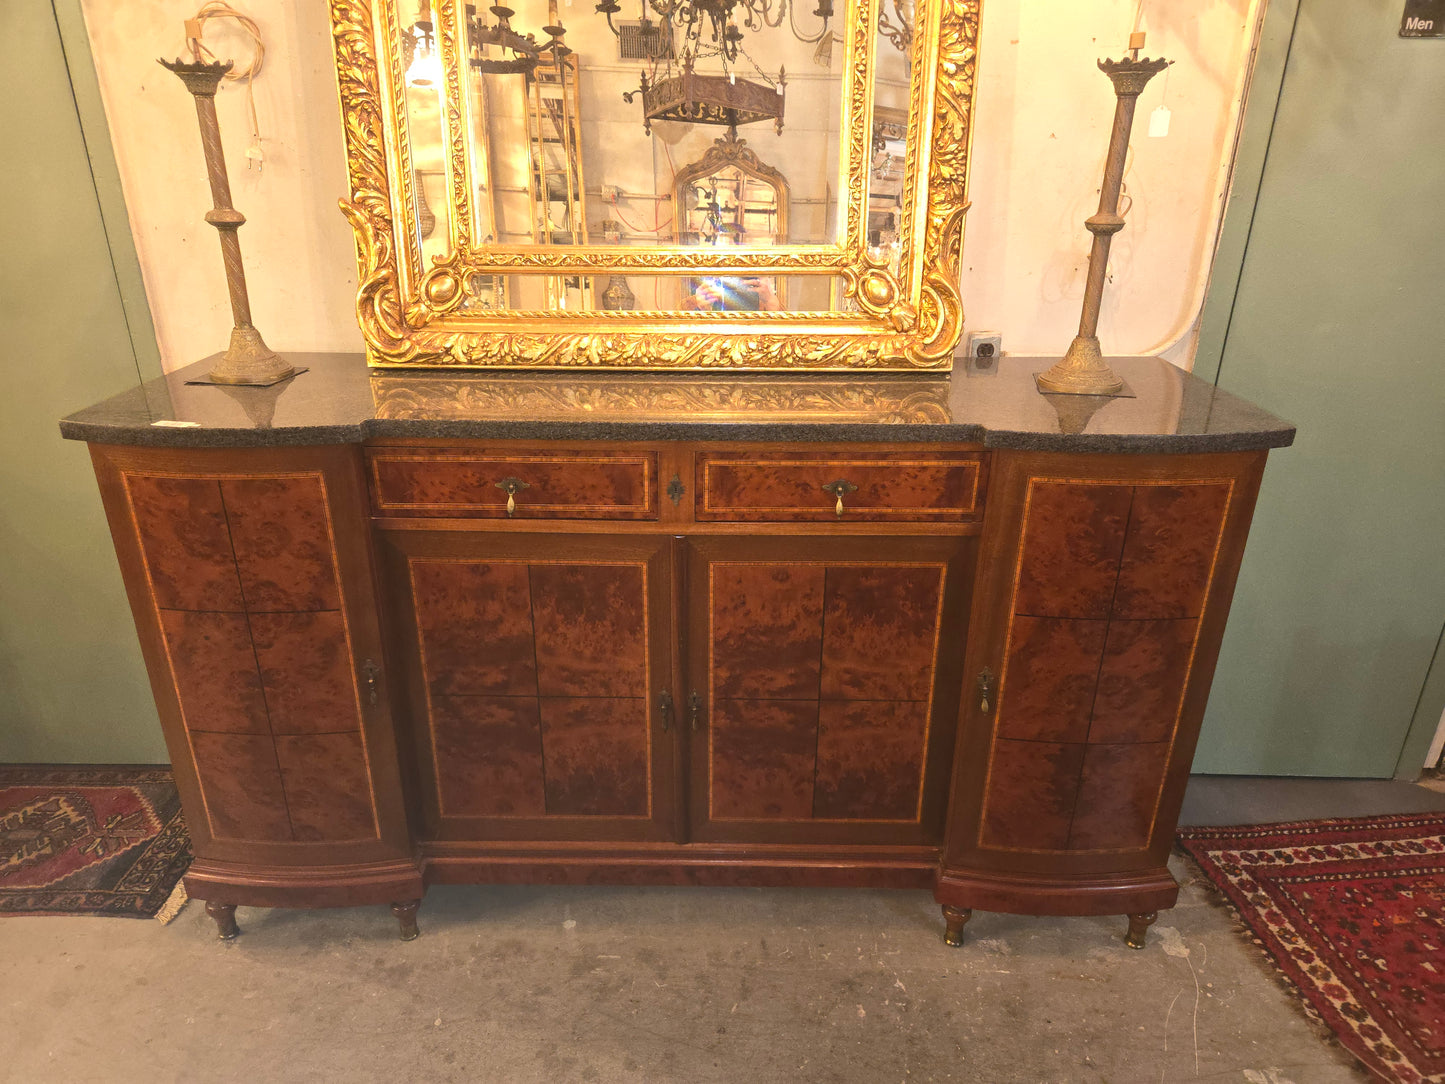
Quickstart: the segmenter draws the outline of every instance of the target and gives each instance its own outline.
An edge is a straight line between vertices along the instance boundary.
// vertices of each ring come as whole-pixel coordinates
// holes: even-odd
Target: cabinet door
[[[970,886],[969,894],[948,897],[959,906],[1088,909],[1082,898],[1094,893],[1100,910],[1153,910],[1151,883],[1171,902],[1175,886],[1164,870],[1264,460],[1263,452],[1193,456],[1061,456],[1038,453],[999,453],[995,458],[982,564],[985,572],[974,606],[964,730],[944,874]],[[987,669],[991,692],[984,698],[975,679]]]
[[[384,676],[359,454],[349,448],[217,450],[95,447],[92,453],[198,858],[186,881],[200,895],[250,902],[346,903],[366,898],[402,899],[420,890],[408,830]],[[294,865],[327,871],[303,877],[274,870]]]
[[[764,539],[712,538],[692,541],[689,550],[689,658],[685,721],[692,733],[692,838],[701,841],[888,844],[934,842],[940,838],[947,769],[953,742],[974,539],[957,537],[831,538],[802,536]]]
[[[389,531],[384,534],[390,596],[404,639],[416,767],[429,840],[654,840],[675,838],[673,743],[659,708],[659,693],[671,686],[669,538],[506,534],[466,531]]]

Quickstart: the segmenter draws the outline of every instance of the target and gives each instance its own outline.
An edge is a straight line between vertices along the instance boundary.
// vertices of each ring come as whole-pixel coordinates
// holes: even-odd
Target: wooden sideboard
[[[183,434],[146,446],[133,419],[127,443],[73,425],[90,447],[197,855],[185,883],[231,936],[236,906],[391,904],[409,938],[427,884],[499,882],[894,886],[933,889],[954,945],[972,907],[1027,914],[1128,914],[1131,945],[1178,892],[1166,863],[1266,455],[1264,448],[1164,454],[989,447],[986,441],[595,439],[371,436],[309,444],[303,431],[262,439]]]

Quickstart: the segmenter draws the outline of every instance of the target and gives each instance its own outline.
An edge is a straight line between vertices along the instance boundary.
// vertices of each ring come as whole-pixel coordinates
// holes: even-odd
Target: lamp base
[[[1124,393],[1124,383],[1104,361],[1097,336],[1075,336],[1063,359],[1048,370],[1035,376],[1037,386],[1041,393],[1114,396]]]
[[[296,371],[286,360],[268,348],[257,330],[252,325],[233,327],[229,347],[219,364],[208,372],[208,381],[217,384],[254,385],[266,386],[295,375]]]

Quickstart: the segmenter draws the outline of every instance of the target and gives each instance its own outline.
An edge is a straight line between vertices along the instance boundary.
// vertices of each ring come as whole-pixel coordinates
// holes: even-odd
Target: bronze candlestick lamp
[[[1112,236],[1123,228],[1126,220],[1118,213],[1125,164],[1137,99],[1149,80],[1172,62],[1162,59],[1139,58],[1138,53],[1144,42],[1144,34],[1136,32],[1130,38],[1130,58],[1117,61],[1102,59],[1097,65],[1112,81],[1116,95],[1116,109],[1097,214],[1084,222],[1093,239],[1079,331],[1062,360],[1045,372],[1035,375],[1040,392],[1106,396],[1123,392],[1124,382],[1105,364],[1096,334]]]
[[[246,218],[233,208],[214,99],[220,80],[232,68],[231,64],[177,61],[158,61],[177,75],[194,97],[214,207],[203,217],[218,230],[234,323],[229,346],[220,363],[208,373],[207,381],[218,384],[269,386],[295,374],[297,370],[268,348],[252,322],[237,230]]]

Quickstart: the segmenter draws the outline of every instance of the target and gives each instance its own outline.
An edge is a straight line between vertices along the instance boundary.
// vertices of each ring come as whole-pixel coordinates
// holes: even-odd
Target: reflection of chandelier
[[[534,34],[520,35],[509,24],[515,10],[495,4],[488,9],[497,18],[494,26],[478,13],[474,4],[466,4],[465,17],[468,64],[476,72],[496,74],[521,74],[530,78],[539,64],[558,62],[572,51],[564,44],[565,29],[558,18],[556,0],[549,0],[549,24],[541,29],[548,35],[548,42],[539,45]],[[420,0],[418,17],[402,36],[403,58],[409,85],[429,87],[440,80],[440,66],[429,0]]]
[[[556,63],[572,51],[563,42],[565,31],[558,16],[556,0],[549,0],[549,24],[542,28],[549,38],[546,44],[538,45],[533,34],[522,36],[511,28],[510,19],[516,12],[504,6],[494,5],[488,8],[497,19],[496,25],[488,25],[485,19],[477,14],[475,6],[468,3],[466,10],[469,64],[476,71],[495,74],[522,74],[530,77],[546,54],[550,54],[550,63]],[[490,55],[494,46],[500,55],[494,57]]]
[[[884,37],[897,49],[907,55],[912,41],[914,16],[913,4],[912,0],[891,0],[896,24],[890,18],[889,13],[880,6],[877,25],[878,33]]]
[[[636,39],[646,44],[652,71],[643,73],[640,90],[623,94],[629,104],[636,93],[642,93],[645,131],[650,131],[654,119],[735,126],[767,120],[774,120],[778,133],[782,131],[785,73],[781,68],[776,82],[764,74],[742,45],[744,28],[753,32],[779,27],[786,18],[793,36],[805,43],[815,43],[831,33],[829,22],[833,14],[833,0],[819,0],[813,14],[823,20],[816,34],[806,35],[796,25],[796,8],[786,0],[641,0],[641,15]],[[614,35],[622,36],[612,17],[622,10],[617,0],[599,0],[595,11],[604,14]],[[721,62],[722,74],[701,74],[697,69],[699,61],[715,56]],[[750,63],[759,80],[740,78],[732,68],[741,56]],[[674,67],[672,44],[680,28],[682,41]],[[650,12],[661,18],[654,24]]]
[[[654,120],[672,120],[687,123],[718,124],[735,128],[739,125],[769,120],[774,120],[778,134],[782,132],[786,73],[781,68],[776,83],[758,71],[763,83],[737,77],[735,73],[705,75],[695,71],[692,57],[686,57],[680,70],[674,70],[670,63],[660,78],[650,84],[646,71],[642,75],[640,90],[644,114],[644,130],[649,133]],[[631,104],[637,91],[623,93],[624,100]]]

